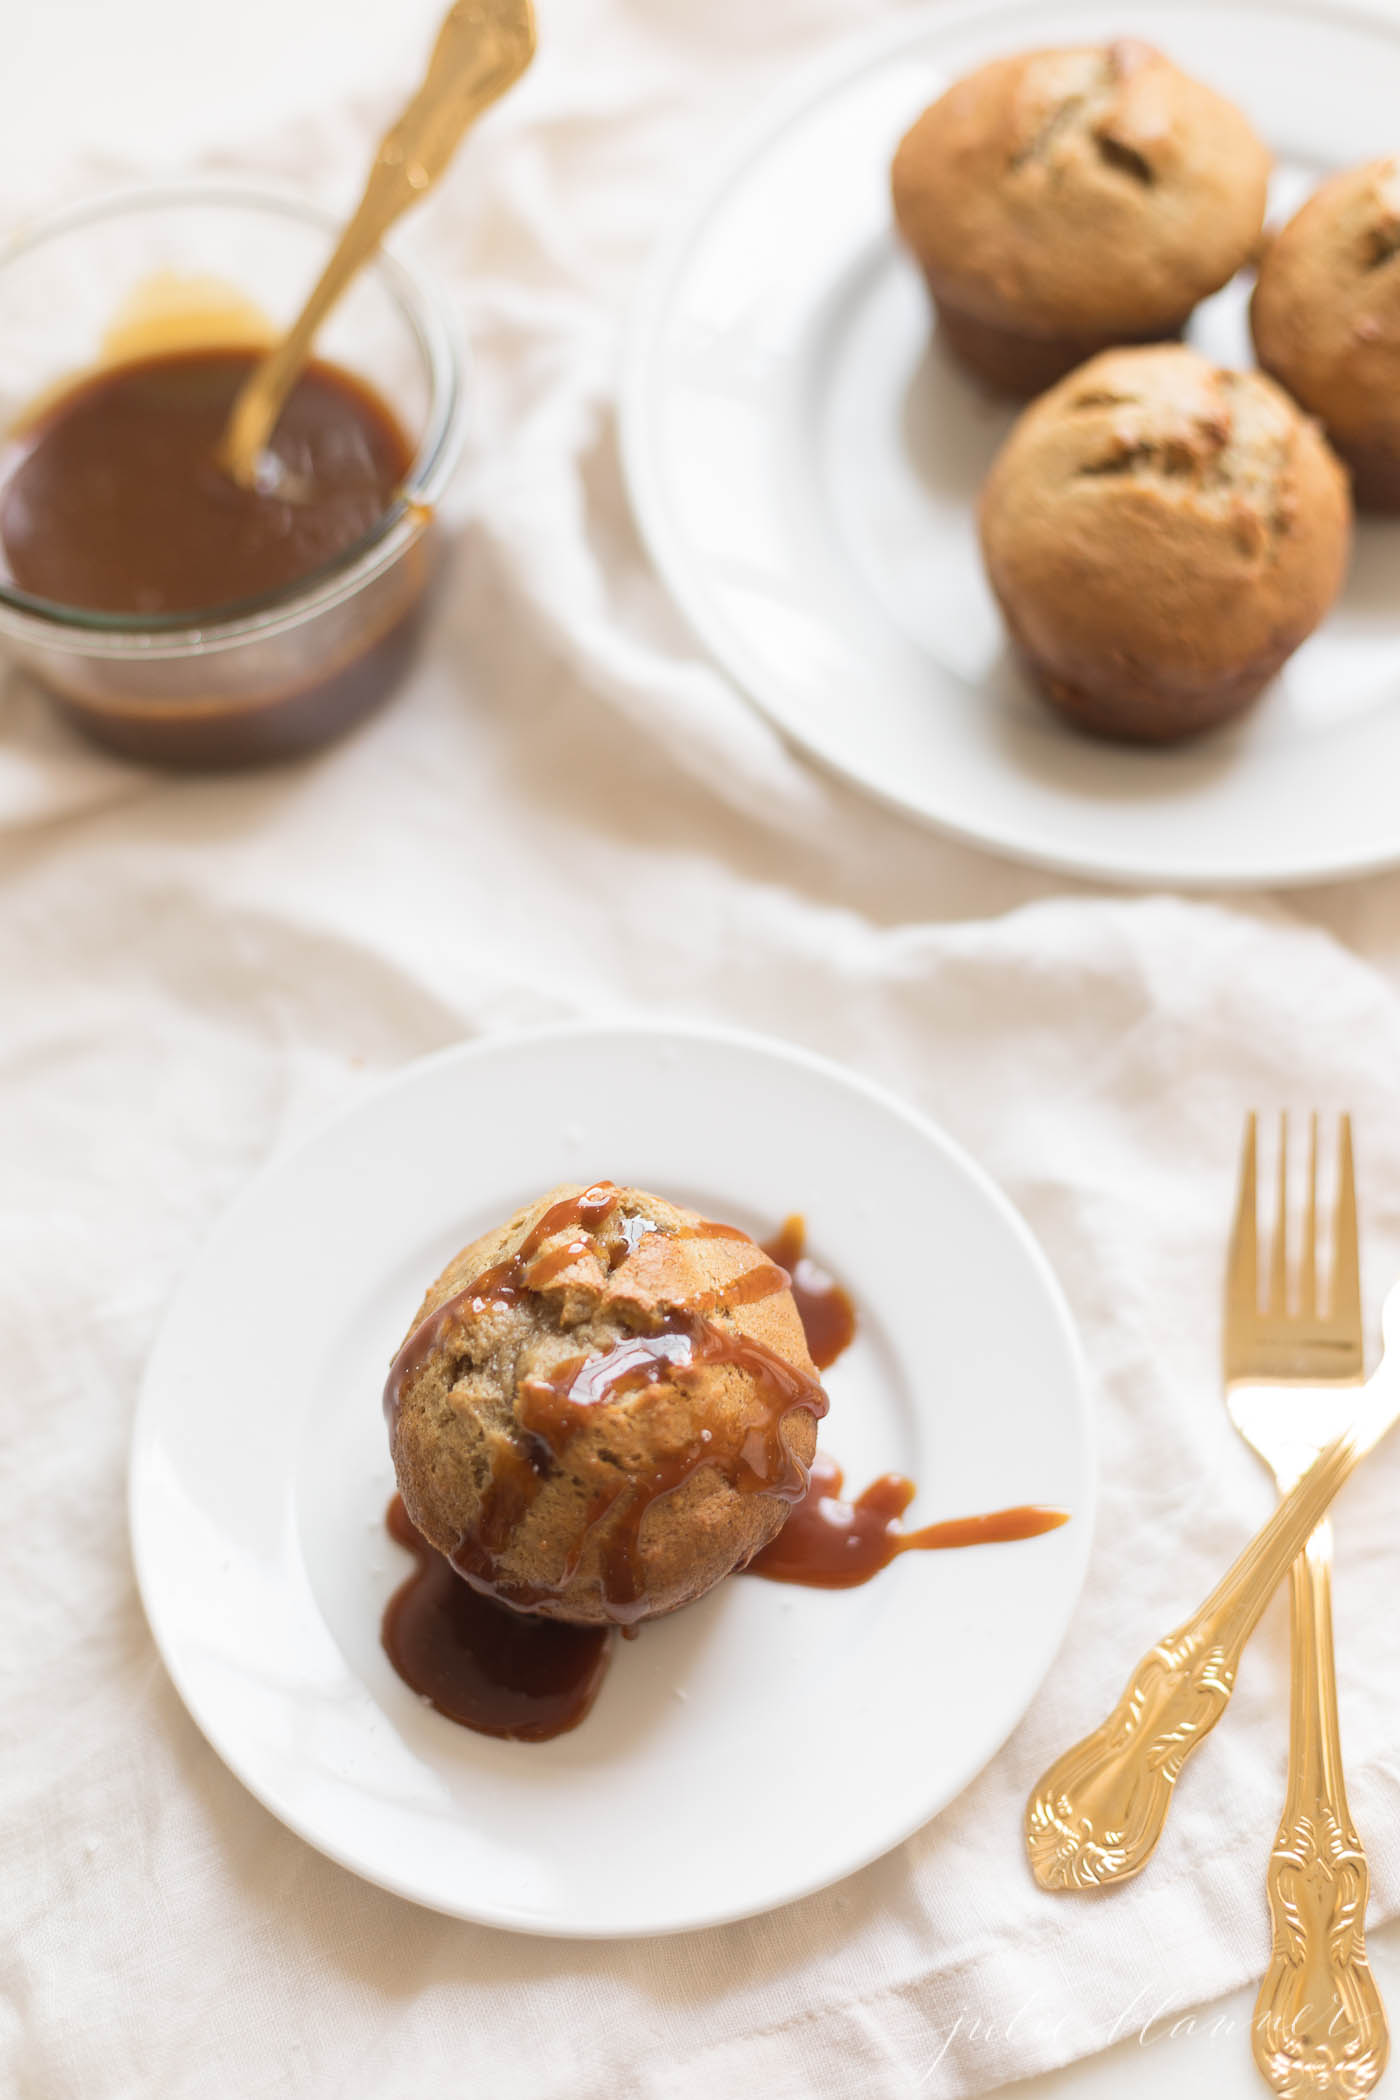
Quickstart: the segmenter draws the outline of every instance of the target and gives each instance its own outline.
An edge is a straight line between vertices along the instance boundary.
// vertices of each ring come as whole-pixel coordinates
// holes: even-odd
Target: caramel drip
[[[595,1252],[595,1243],[591,1236],[567,1241],[557,1248],[537,1256],[530,1265],[525,1281],[528,1289],[537,1292],[543,1290],[566,1270]]]
[[[575,1409],[612,1401],[626,1392],[651,1385],[665,1376],[669,1367],[692,1362],[692,1347],[687,1333],[664,1331],[652,1334],[630,1336],[597,1355],[576,1357],[561,1365],[549,1379],[526,1379],[521,1386],[522,1397],[529,1401],[548,1391],[564,1406]],[[532,1408],[521,1412],[531,1428],[537,1426]]]
[[[757,1303],[788,1288],[790,1279],[785,1269],[771,1262],[766,1265],[756,1266],[731,1282],[717,1286],[688,1300],[685,1309],[693,1314]]]
[[[413,1553],[417,1566],[391,1597],[382,1621],[382,1644],[400,1677],[447,1718],[485,1734],[521,1741],[545,1741],[578,1725],[592,1706],[610,1658],[614,1638],[610,1628],[577,1626],[525,1615],[473,1589],[414,1527],[399,1496],[394,1495],[385,1518],[390,1537]]]
[[[716,1467],[737,1493],[769,1493],[790,1504],[799,1502],[806,1491],[806,1470],[792,1453],[783,1431],[788,1415],[801,1408],[823,1417],[828,1403],[819,1382],[752,1337],[720,1327],[704,1314],[687,1308],[672,1311],[653,1333],[625,1338],[600,1355],[567,1359],[548,1377],[523,1380],[518,1404],[521,1425],[558,1458],[591,1409],[661,1382],[684,1382],[700,1366],[732,1363],[748,1374],[764,1399],[764,1413],[747,1431],[738,1453],[721,1455],[713,1429],[702,1424],[685,1444],[661,1457],[647,1474],[627,1476],[590,1511],[584,1535],[607,1517],[614,1517],[600,1562],[601,1599],[610,1617],[624,1624],[642,1615],[644,1583],[640,1535],[649,1510],[707,1465]],[[524,1608],[536,1606],[573,1579],[578,1553],[551,1588],[514,1583],[500,1573],[498,1558],[541,1484],[541,1476],[515,1464],[495,1473],[477,1533],[461,1541],[451,1557],[460,1572]],[[780,1272],[768,1269],[760,1273],[777,1278],[769,1290],[784,1288]]]
[[[805,1253],[806,1235],[805,1222],[800,1215],[790,1215],[776,1234],[762,1244],[764,1252],[786,1273],[814,1364],[821,1370],[830,1368],[853,1340],[856,1328],[856,1315],[852,1299],[831,1275]]]
[[[513,1255],[483,1272],[456,1300],[479,1312],[491,1304],[510,1305],[532,1289],[540,1289],[554,1274],[593,1249],[592,1237],[616,1202],[617,1190],[609,1181],[590,1186],[578,1197],[564,1199],[544,1212]],[[549,1274],[538,1278],[527,1274],[540,1251],[556,1234],[580,1225],[588,1237],[572,1242],[556,1266],[552,1255],[542,1266]]]
[[[392,1362],[384,1390],[383,1407],[392,1433],[402,1392],[430,1356],[446,1328],[467,1313],[480,1314],[490,1306],[514,1304],[530,1287],[524,1274],[550,1238],[580,1225],[591,1234],[603,1221],[616,1201],[615,1185],[605,1182],[592,1185],[578,1196],[560,1200],[543,1214],[510,1258],[485,1270],[462,1290],[447,1299],[412,1330]],[[569,1260],[591,1249],[591,1240],[570,1242]]]
[[[915,1496],[915,1485],[902,1475],[882,1474],[853,1501],[842,1500],[843,1469],[821,1452],[813,1461],[807,1493],[793,1509],[782,1531],[753,1558],[748,1571],[771,1580],[827,1588],[845,1588],[864,1584],[902,1552],[938,1550],[1027,1539],[1057,1528],[1069,1520],[1066,1511],[1038,1506],[1023,1506],[936,1523],[911,1532],[902,1529],[900,1521]]]

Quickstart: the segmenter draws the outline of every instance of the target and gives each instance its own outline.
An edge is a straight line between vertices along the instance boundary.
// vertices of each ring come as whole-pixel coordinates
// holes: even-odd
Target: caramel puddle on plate
[[[522,1741],[545,1741],[578,1725],[590,1709],[606,1672],[614,1641],[613,1628],[576,1626],[516,1612],[475,1590],[414,1527],[399,1495],[393,1497],[385,1520],[390,1537],[413,1553],[418,1566],[391,1598],[382,1622],[382,1643],[398,1675],[446,1717],[482,1733]]]
[[[940,1522],[913,1531],[903,1531],[900,1520],[917,1493],[914,1483],[901,1475],[882,1474],[853,1501],[842,1500],[843,1472],[836,1462],[819,1450],[814,1460],[807,1495],[794,1507],[780,1533],[752,1559],[747,1572],[772,1580],[822,1588],[849,1588],[865,1583],[904,1551],[932,1551],[1033,1538],[1068,1522],[1066,1510],[1029,1505]]]

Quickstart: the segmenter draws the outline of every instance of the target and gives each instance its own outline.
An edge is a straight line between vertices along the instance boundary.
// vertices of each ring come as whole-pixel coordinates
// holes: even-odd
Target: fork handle
[[[1342,1769],[1331,1617],[1331,1524],[1324,1518],[1291,1566],[1291,1643],[1292,1673],[1289,1766],[1284,1810],[1269,1863],[1266,1884],[1272,1939],[1272,1955],[1256,2001],[1252,2041],[1255,2064],[1278,2094],[1343,2095],[1352,2100],[1369,2092],[1380,2078],[1389,2052],[1385,2011],[1365,1951],[1364,1924],[1369,1882],[1366,1859],[1349,1812]]]
[[[1350,1472],[1400,1410],[1389,1378],[1347,1432],[1333,1441],[1276,1509],[1197,1612],[1144,1655],[1113,1712],[1101,1726],[1061,1756],[1041,1778],[1027,1805],[1025,1835],[1032,1874],[1046,1891],[1085,1890],[1124,1880],[1142,1870],[1163,1829],[1176,1781],[1187,1758],[1214,1726],[1229,1700],[1243,1649],[1270,1597]],[[1385,1365],[1371,1382],[1377,1388]]]

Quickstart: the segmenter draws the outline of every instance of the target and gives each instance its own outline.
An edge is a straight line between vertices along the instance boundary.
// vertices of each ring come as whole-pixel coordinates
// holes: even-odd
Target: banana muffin
[[[1024,397],[1039,391],[1103,347],[1177,336],[1198,301],[1224,284],[1256,251],[1264,219],[1270,156],[1242,113],[1144,42],[1122,40],[1103,46],[1043,50],[995,60],[957,82],[918,119],[896,150],[892,178],[895,224],[928,280],[942,337],[966,366],[999,389]]]
[[[457,1254],[430,1288],[390,1372],[384,1400],[399,1491],[414,1525],[474,1587],[518,1609],[577,1623],[633,1623],[691,1602],[773,1539],[805,1489],[824,1400],[785,1273],[749,1237],[643,1191],[607,1183],[557,1188]]]
[[[1272,241],[1262,262],[1251,305],[1251,325],[1259,363],[1323,423],[1333,444],[1350,466],[1357,503],[1373,509],[1400,511],[1400,161],[1391,156],[1342,173],[1325,182]]]
[[[986,571],[1018,651],[1053,707],[1088,731],[1136,741],[1165,743],[1200,731],[1242,711],[1325,614],[1342,586],[1350,540],[1350,504],[1345,473],[1318,429],[1273,382],[1258,373],[1223,370],[1183,345],[1162,345],[1104,352],[1023,411],[995,461],[981,500],[980,529]]]

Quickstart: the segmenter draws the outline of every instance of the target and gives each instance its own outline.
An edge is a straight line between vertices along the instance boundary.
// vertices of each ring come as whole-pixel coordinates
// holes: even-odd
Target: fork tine
[[[1345,1114],[1340,1118],[1338,1181],[1334,1229],[1333,1269],[1329,1313],[1330,1323],[1343,1329],[1350,1336],[1359,1340],[1362,1332],[1357,1215],[1350,1115]]]
[[[1231,1234],[1227,1270],[1227,1333],[1244,1334],[1258,1316],[1257,1179],[1257,1117],[1252,1111],[1246,1117],[1236,1208]]]
[[[1314,1110],[1309,1117],[1308,1179],[1304,1228],[1304,1245],[1299,1281],[1299,1317],[1305,1321],[1311,1321],[1316,1317],[1317,1303],[1317,1155],[1318,1117]]]
[[[1281,1112],[1279,1120],[1279,1139],[1277,1169],[1277,1192],[1268,1289],[1265,1311],[1271,1317],[1277,1319],[1286,1317],[1288,1308],[1287,1289],[1287,1145],[1288,1129],[1286,1112]]]

